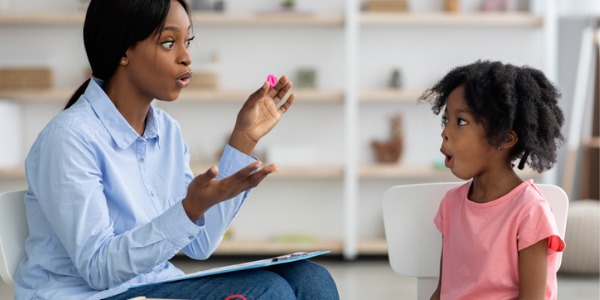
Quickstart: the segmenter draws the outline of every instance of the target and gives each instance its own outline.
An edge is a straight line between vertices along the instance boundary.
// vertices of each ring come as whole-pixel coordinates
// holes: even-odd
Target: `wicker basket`
[[[571,203],[568,214],[565,238],[566,247],[564,252],[560,271],[566,273],[571,273],[585,275],[599,275],[600,257],[600,204],[598,200],[576,200]]]
[[[52,87],[52,70],[47,67],[4,67],[0,69],[0,90],[37,89],[46,89]]]

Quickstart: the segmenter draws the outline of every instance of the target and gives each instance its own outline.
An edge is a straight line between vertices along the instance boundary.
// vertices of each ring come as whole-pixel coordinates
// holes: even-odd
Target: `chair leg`
[[[437,278],[418,278],[417,281],[417,299],[420,300],[429,300],[431,296],[437,287],[439,279]]]

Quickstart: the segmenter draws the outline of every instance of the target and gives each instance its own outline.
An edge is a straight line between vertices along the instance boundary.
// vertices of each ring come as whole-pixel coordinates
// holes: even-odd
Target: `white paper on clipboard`
[[[250,269],[266,267],[275,265],[288,263],[296,261],[303,260],[332,252],[328,250],[320,250],[322,251],[304,252],[300,253],[300,252],[264,259],[231,265],[204,270],[165,280],[136,286],[131,288],[141,287],[153,284],[158,284],[171,282],[207,276]]]

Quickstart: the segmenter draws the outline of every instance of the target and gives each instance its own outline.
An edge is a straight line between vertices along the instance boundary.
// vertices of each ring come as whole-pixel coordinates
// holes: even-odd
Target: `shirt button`
[[[155,193],[153,191],[150,193],[151,197],[154,197],[155,195]]]
[[[144,163],[144,158],[142,157],[140,157],[139,160],[140,163]]]
[[[188,237],[189,240],[193,240],[194,238],[194,236],[188,236]]]

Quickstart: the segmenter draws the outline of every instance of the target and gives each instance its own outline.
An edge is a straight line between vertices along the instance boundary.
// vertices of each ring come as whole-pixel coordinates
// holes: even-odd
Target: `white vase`
[[[22,127],[23,127],[21,106],[10,101],[0,100],[0,136],[3,138],[0,138],[0,168],[11,168],[19,166],[22,162],[22,150],[23,146]]]

